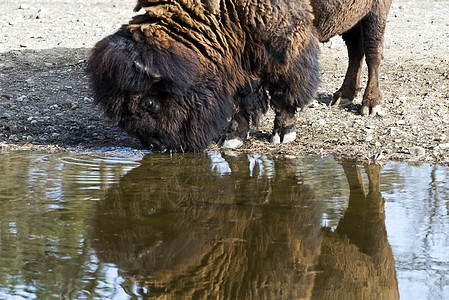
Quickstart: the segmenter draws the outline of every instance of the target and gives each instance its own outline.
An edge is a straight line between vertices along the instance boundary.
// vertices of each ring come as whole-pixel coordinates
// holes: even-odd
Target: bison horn
[[[159,82],[161,79],[161,75],[156,73],[150,72],[149,74],[150,76],[153,80],[153,82]]]
[[[145,66],[144,65],[142,62],[138,61],[134,61],[134,66],[135,64],[136,68],[140,70],[146,74],[150,76],[154,83],[155,82],[159,82],[161,79],[161,75],[150,71],[149,67]]]

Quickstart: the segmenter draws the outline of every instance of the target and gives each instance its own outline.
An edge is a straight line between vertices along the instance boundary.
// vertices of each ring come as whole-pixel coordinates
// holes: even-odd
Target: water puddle
[[[351,161],[314,157],[290,157],[259,155],[229,155],[218,152],[179,154],[116,155],[24,152],[0,152],[0,299],[104,298],[109,299],[163,298],[178,299],[398,299],[449,299],[449,168],[426,165],[418,167],[396,162],[386,163],[383,167],[376,165],[361,165]]]

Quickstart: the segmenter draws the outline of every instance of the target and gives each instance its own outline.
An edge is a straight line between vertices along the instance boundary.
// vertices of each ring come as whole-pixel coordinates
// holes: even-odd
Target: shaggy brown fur
[[[368,81],[363,98],[362,105],[362,115],[374,115],[380,111],[380,105],[382,101],[382,96],[379,86],[378,76],[380,63],[383,57],[383,42],[387,16],[391,5],[392,0],[311,0],[311,5],[313,6],[315,18],[314,23],[318,31],[320,41],[326,41],[336,35],[341,35],[345,41],[347,46],[349,58],[349,64],[344,82],[341,88],[335,93],[331,103],[333,105],[337,105],[343,97],[352,101],[359,90],[362,62],[365,56],[368,67]]]
[[[105,114],[115,121],[130,134],[137,136],[145,146],[161,149],[202,150],[227,129],[230,118],[233,135],[247,135],[250,119],[256,123],[260,114],[265,113],[269,102],[276,112],[274,135],[280,141],[294,130],[295,112],[306,105],[315,93],[319,74],[317,59],[318,51],[318,42],[313,24],[312,9],[308,0],[180,0],[176,1],[160,0],[139,0],[135,10],[145,9],[145,13],[135,17],[116,33],[98,42],[90,55],[88,71],[96,101],[103,107]]]

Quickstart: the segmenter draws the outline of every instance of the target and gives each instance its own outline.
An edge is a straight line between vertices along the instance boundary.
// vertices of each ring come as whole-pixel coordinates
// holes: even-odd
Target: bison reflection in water
[[[377,192],[361,198],[354,191],[354,184],[350,183],[352,193],[350,203],[357,208],[350,208],[335,233],[321,228],[321,209],[312,188],[304,183],[298,172],[295,160],[246,157],[228,157],[220,164],[204,154],[168,156],[151,155],[145,158],[140,166],[124,176],[118,184],[109,189],[104,199],[99,202],[95,221],[93,243],[100,261],[116,264],[125,280],[123,285],[135,284],[141,296],[160,296],[180,298],[235,299],[279,299],[318,298],[322,295],[341,295],[340,290],[346,289],[348,293],[370,297],[380,294],[397,293],[393,256],[386,239],[382,197]],[[356,220],[352,232],[345,228],[345,221]],[[379,189],[375,171],[370,180]],[[368,215],[369,222],[361,223],[360,215]],[[378,208],[378,214],[370,214],[372,207]],[[346,284],[348,278],[353,279],[353,285]],[[124,290],[132,290],[132,286],[124,286]],[[353,182],[354,177],[348,176],[348,181]],[[374,241],[367,246],[366,239]],[[365,282],[368,288],[362,289]]]
[[[320,273],[315,280],[315,286],[313,294],[317,299],[399,299],[398,284],[396,274],[395,263],[391,247],[388,242],[385,222],[384,199],[381,194],[380,189],[379,175],[382,167],[378,165],[365,165],[369,183],[369,193],[365,191],[362,178],[361,170],[354,162],[346,161],[342,164],[349,184],[350,192],[348,207],[343,217],[340,221],[335,231],[324,230],[324,235],[319,262]]]
[[[309,298],[313,285],[313,267],[317,262],[321,239],[319,206],[310,187],[300,183],[302,179],[297,177],[295,163],[289,160],[277,161],[274,165],[275,176],[259,175],[258,166],[250,170],[248,161],[241,158],[228,158],[231,174],[221,176],[211,169],[211,161],[206,155],[178,156],[167,162],[167,156],[161,156],[159,160],[152,154],[142,165],[124,176],[118,185],[109,190],[105,199],[99,203],[95,227],[94,245],[101,261],[116,263],[126,276],[142,279],[141,284],[148,288],[150,295],[165,294],[187,299],[193,296],[216,299],[257,299],[263,296],[294,298]]]

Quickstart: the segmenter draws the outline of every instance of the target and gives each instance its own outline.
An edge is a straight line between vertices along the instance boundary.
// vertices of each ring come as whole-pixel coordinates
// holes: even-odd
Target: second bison
[[[363,96],[362,105],[362,115],[374,115],[380,112],[380,105],[382,101],[382,94],[379,88],[379,68],[382,58],[384,35],[387,17],[392,1],[390,0],[311,0],[315,17],[314,24],[318,31],[319,39],[323,42],[328,40],[335,35],[342,35],[347,47],[349,58],[349,63],[345,78],[341,88],[334,94],[331,104],[336,105],[343,99],[353,100],[359,90],[361,70],[363,60],[365,57],[368,68],[368,82]]]
[[[98,42],[92,52],[88,62],[88,69],[96,101],[103,108],[106,115],[116,122],[127,132],[138,137],[145,147],[191,151],[204,149],[228,129],[225,146],[230,147],[238,146],[246,138],[251,122],[257,123],[259,116],[265,112],[270,104],[276,113],[272,138],[273,142],[289,142],[295,138],[295,114],[297,109],[306,106],[315,94],[319,79],[318,54],[318,38],[314,27],[312,8],[308,0],[176,0],[139,0],[135,10],[144,9],[144,13],[136,16],[116,33]]]

